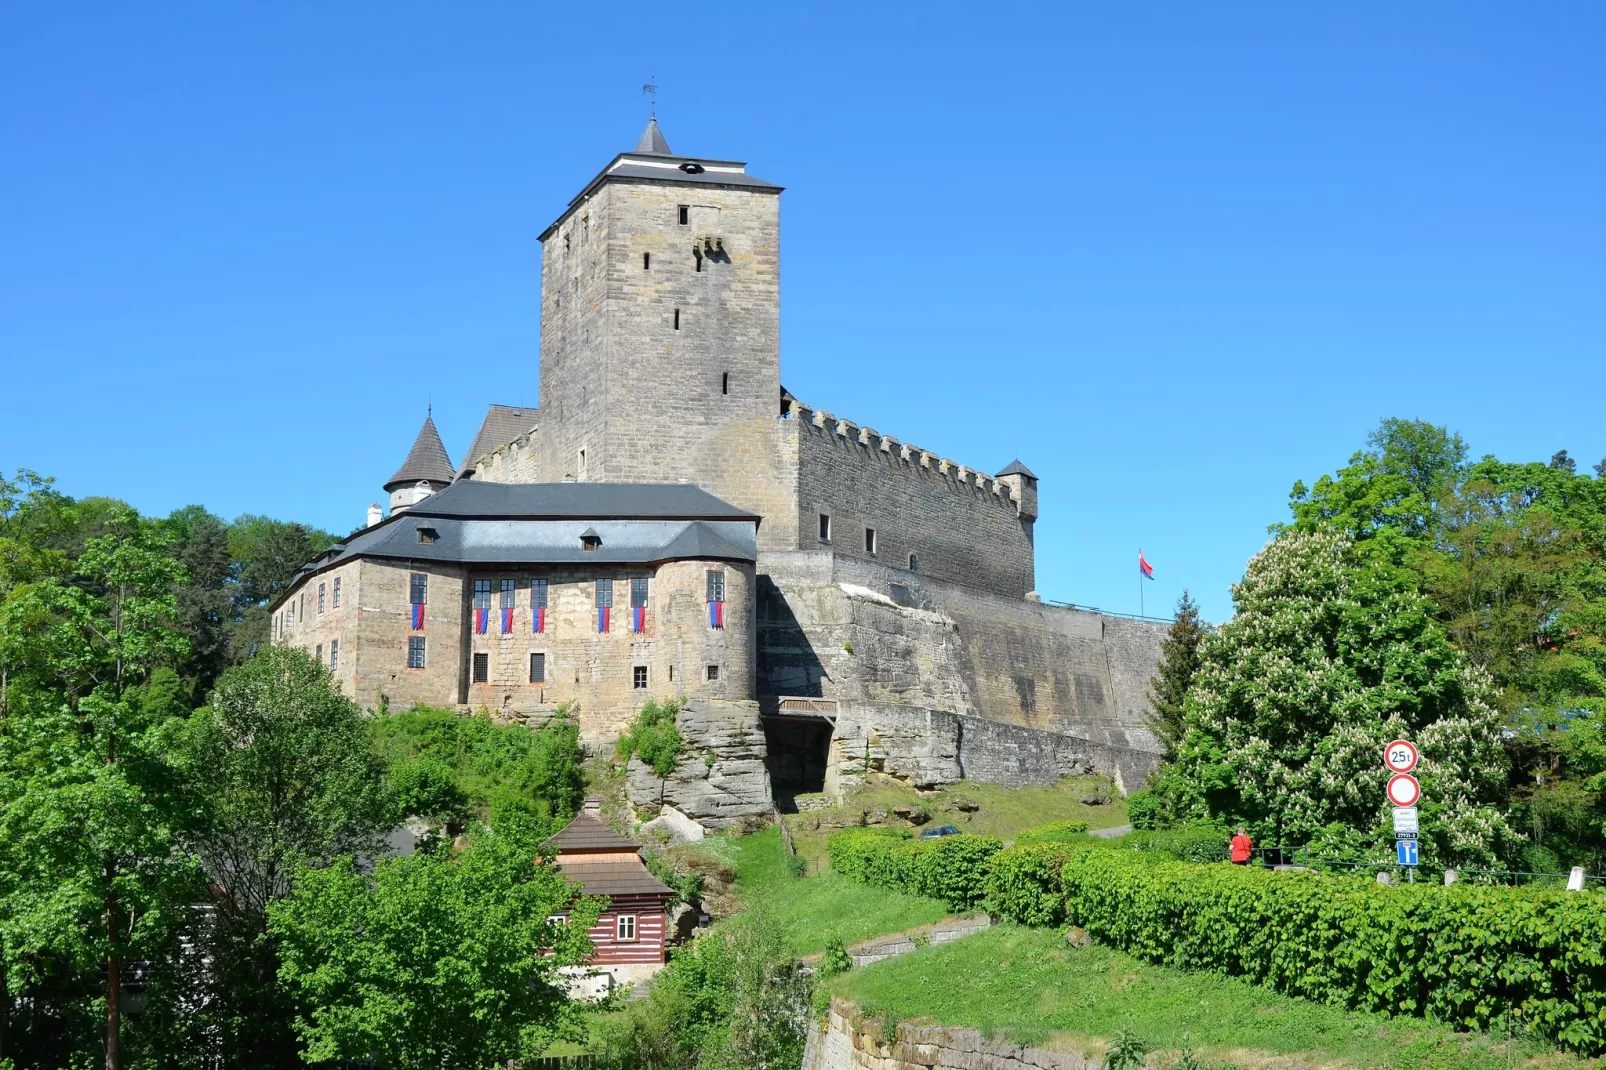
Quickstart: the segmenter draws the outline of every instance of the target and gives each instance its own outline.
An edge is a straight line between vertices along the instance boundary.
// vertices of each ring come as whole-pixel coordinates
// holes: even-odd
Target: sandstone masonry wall
[[[815,1019],[810,1023],[802,1070],[1104,1070],[1103,1057],[1015,1046],[1002,1039],[984,1037],[977,1029],[900,1023],[889,1036],[882,1021],[862,1014],[854,1004],[836,997],[824,1024]]]

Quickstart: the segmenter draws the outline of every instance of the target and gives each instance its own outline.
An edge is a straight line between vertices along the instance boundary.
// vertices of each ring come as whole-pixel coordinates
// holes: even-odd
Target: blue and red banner
[[[631,624],[633,632],[640,633],[644,631],[645,625],[645,607],[632,607],[632,620]]]
[[[533,608],[532,614],[533,632],[538,633],[544,632],[545,621],[546,617],[546,606],[538,606]]]
[[[1143,577],[1150,580],[1154,580],[1154,574],[1152,566],[1147,561],[1140,547],[1139,556],[1139,562],[1140,572]]]
[[[488,609],[480,608],[475,608],[475,630],[477,634],[486,634],[488,627]]]
[[[600,634],[609,632],[610,618],[610,607],[598,607],[597,612],[597,630]]]
[[[712,628],[719,629],[723,628],[724,622],[723,605],[723,601],[713,601],[709,603],[709,614],[710,624]]]
[[[423,630],[424,626],[425,612],[426,607],[423,603],[411,604],[411,625],[413,630]]]
[[[501,630],[502,634],[510,634],[513,629],[513,623],[514,611],[512,607],[503,607],[501,610]]]

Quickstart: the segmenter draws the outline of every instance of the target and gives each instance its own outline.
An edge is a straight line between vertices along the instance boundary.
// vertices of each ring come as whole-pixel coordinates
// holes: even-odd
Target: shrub
[[[1076,842],[1084,839],[1089,828],[1088,822],[1080,820],[1063,820],[1044,824],[1025,830],[1017,835],[1014,842],[1018,845],[1052,842]]]
[[[1164,821],[1163,805],[1161,799],[1151,791],[1139,790],[1129,795],[1126,800],[1129,821],[1136,830],[1148,831],[1161,828]]]
[[[1043,927],[1059,925],[1064,918],[1064,899],[1061,872],[1072,851],[1094,849],[1053,842],[1019,844],[993,856],[986,880],[986,908],[988,913],[1024,924]]]
[[[833,870],[862,883],[942,900],[953,910],[970,909],[980,904],[985,895],[985,883],[989,860],[1002,848],[1001,842],[993,837],[961,835],[929,840],[911,840],[906,829],[850,829],[834,834],[827,843]]]
[[[853,963],[840,938],[833,938],[827,945],[820,961],[819,970],[821,976],[830,977],[843,973],[852,968]]]
[[[1180,860],[1199,863],[1228,861],[1230,853],[1230,833],[1219,827],[1200,824],[1176,829],[1136,832],[1109,842],[1114,846],[1122,846],[1135,851],[1154,851],[1171,855]]]
[[[676,719],[681,703],[675,699],[661,703],[651,699],[644,706],[627,731],[618,741],[616,753],[620,760],[627,761],[633,756],[650,766],[660,778],[667,777],[677,766],[685,748],[684,741],[677,728]]]
[[[1102,941],[1149,961],[1247,979],[1289,995],[1350,1008],[1429,1017],[1470,1029],[1487,1029],[1507,1014],[1564,1047],[1591,1055],[1606,1049],[1606,898],[1587,894],[1468,885],[1385,887],[1364,881],[1245,867],[1205,866],[1114,851],[1082,850],[1070,852],[1061,873],[1066,918]]]
[[[442,761],[430,755],[422,754],[405,761],[396,767],[392,775],[393,787],[398,803],[406,814],[428,817],[448,817],[463,814],[468,806],[467,796],[458,786],[452,769]]]

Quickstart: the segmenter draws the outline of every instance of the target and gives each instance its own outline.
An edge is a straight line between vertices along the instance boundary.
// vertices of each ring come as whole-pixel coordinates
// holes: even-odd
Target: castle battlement
[[[962,464],[845,418],[815,407],[795,398],[790,398],[792,417],[818,430],[833,433],[837,436],[855,441],[868,450],[877,450],[891,460],[895,451],[897,459],[904,467],[935,470],[955,491],[962,487],[973,488],[998,499],[999,503],[1018,511],[1018,504],[1010,487],[996,477],[989,475],[983,470]]]

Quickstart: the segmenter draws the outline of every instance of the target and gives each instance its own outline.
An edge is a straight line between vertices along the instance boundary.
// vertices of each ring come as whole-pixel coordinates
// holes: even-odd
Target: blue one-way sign
[[[1418,842],[1414,840],[1397,840],[1397,854],[1398,864],[1402,866],[1418,866]]]

